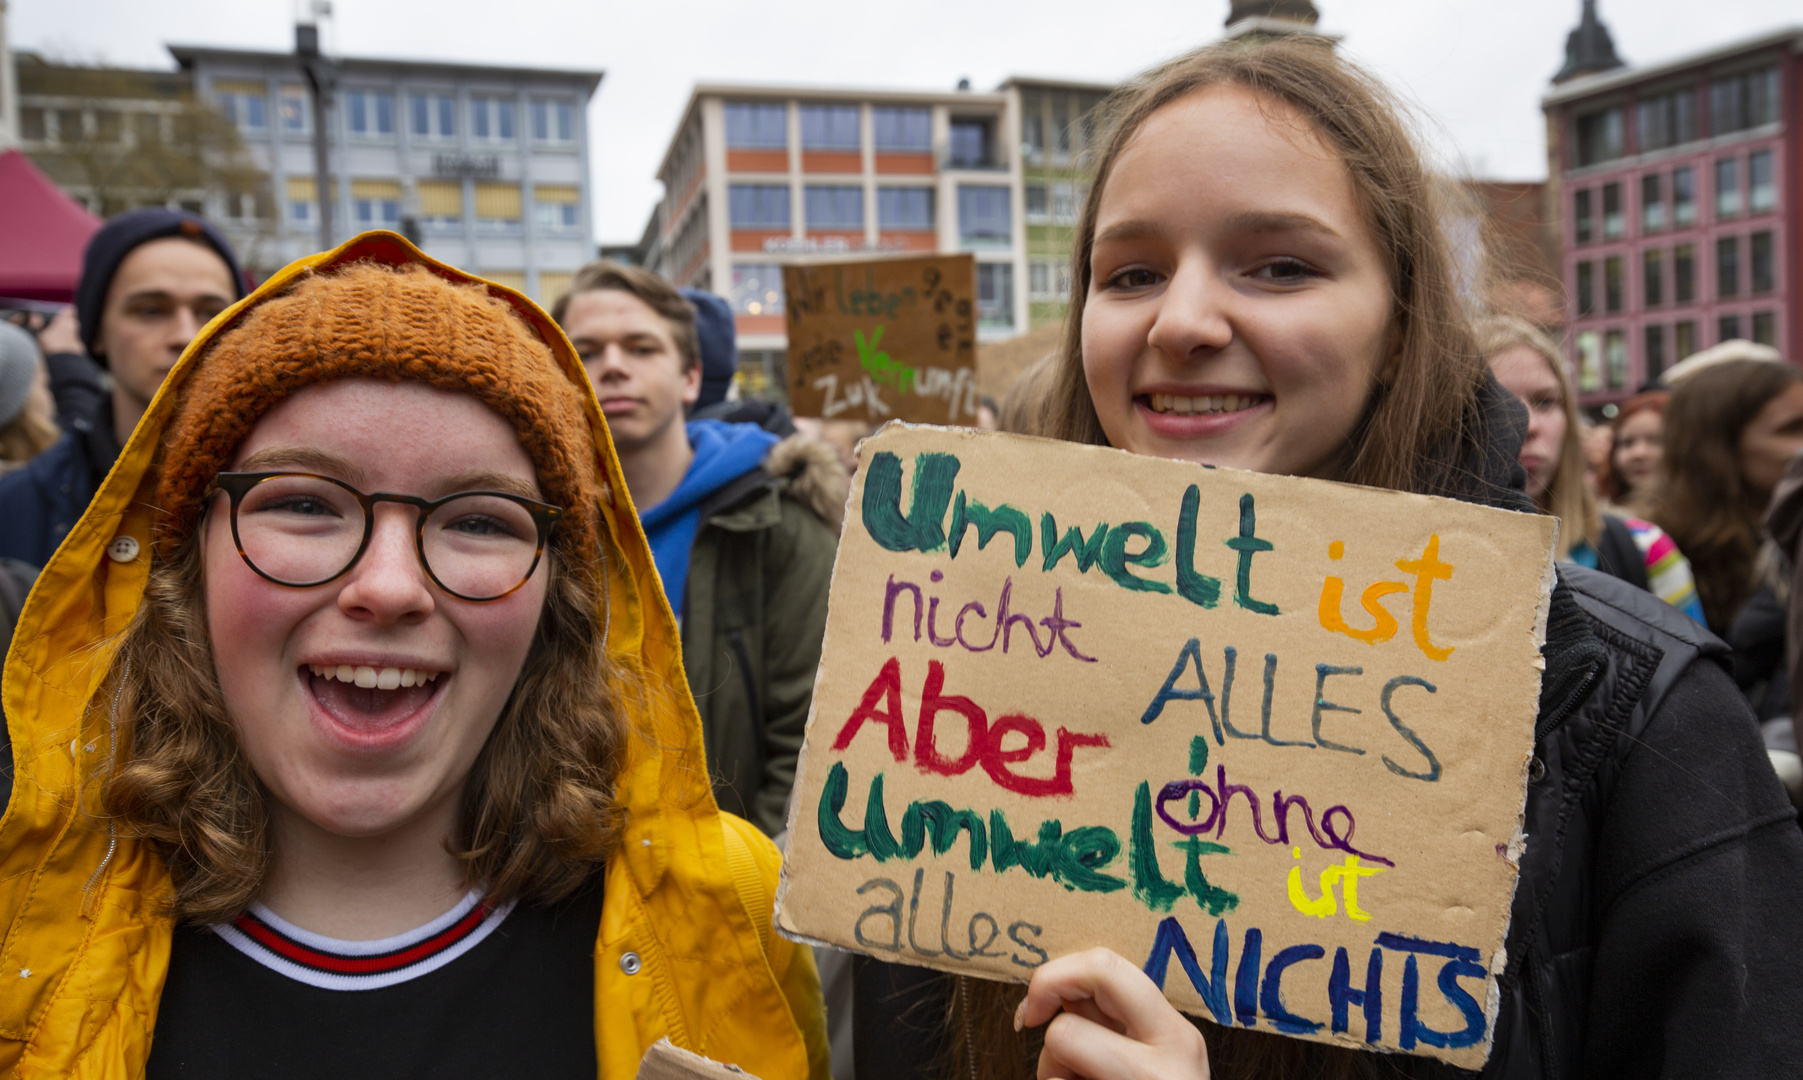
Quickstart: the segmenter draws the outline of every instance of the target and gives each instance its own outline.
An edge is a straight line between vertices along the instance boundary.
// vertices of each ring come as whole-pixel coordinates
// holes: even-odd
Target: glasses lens
[[[343,570],[355,556],[363,538],[364,516],[360,503],[349,491],[320,478],[301,476],[276,476],[262,481],[245,493],[237,508],[237,534],[245,556],[262,573],[284,584],[306,585],[329,580]]]
[[[520,503],[498,496],[474,494],[458,497],[435,510],[426,523],[424,545],[426,563],[447,590],[470,599],[488,599],[504,595],[524,581],[533,568],[539,549],[538,527],[531,513]]]

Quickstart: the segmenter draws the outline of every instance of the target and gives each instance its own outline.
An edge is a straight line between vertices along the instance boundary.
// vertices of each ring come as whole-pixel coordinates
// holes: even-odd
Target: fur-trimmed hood
[[[764,470],[773,477],[788,480],[784,495],[806,507],[838,533],[842,528],[850,485],[850,479],[835,449],[816,438],[795,434],[784,439],[771,449],[764,462]]]

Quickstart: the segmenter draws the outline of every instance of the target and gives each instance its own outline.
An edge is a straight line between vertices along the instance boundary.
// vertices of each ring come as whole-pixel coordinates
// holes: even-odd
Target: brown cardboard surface
[[[890,423],[864,443],[832,583],[825,647],[799,770],[775,921],[783,933],[901,962],[1019,982],[1050,957],[1102,945],[1147,968],[1180,1010],[1226,1023],[1372,1049],[1410,1051],[1474,1069],[1488,1058],[1518,855],[1552,573],[1554,518],[1327,482],[1218,469],[1024,437]]]
[[[784,267],[789,395],[794,416],[881,422],[898,419],[944,424],[974,424],[980,395],[977,382],[975,262],[969,254],[788,265]]]
[[[758,1080],[735,1066],[720,1063],[675,1046],[668,1038],[663,1038],[649,1048],[642,1059],[635,1080]]]

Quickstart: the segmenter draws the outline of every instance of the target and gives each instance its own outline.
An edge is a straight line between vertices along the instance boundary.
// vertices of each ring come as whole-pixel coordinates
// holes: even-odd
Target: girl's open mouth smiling
[[[440,678],[445,672],[411,667],[307,664],[299,672],[333,740],[358,749],[383,749],[405,741],[422,726],[440,689],[450,680]]]

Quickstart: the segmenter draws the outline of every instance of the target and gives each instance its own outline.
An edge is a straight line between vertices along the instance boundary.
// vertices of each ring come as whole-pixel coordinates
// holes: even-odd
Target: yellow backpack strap
[[[772,899],[750,844],[742,831],[753,828],[749,823],[731,814],[722,813],[720,817],[723,827],[724,847],[729,870],[737,893],[758,935],[760,947],[767,958],[770,954],[771,942]]]

